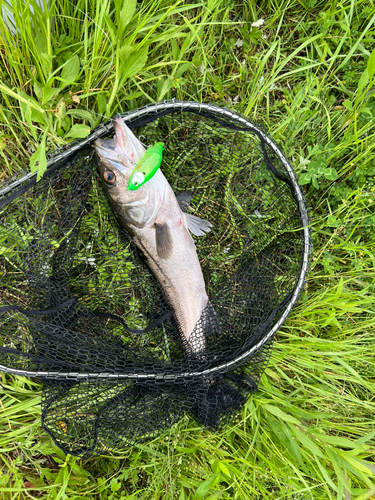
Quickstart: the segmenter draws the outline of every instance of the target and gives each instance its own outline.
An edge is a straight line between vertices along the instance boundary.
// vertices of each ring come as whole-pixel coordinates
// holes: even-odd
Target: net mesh
[[[162,170],[176,195],[188,193],[181,205],[183,210],[209,221],[213,226],[210,233],[194,239],[210,302],[202,314],[187,344],[161,286],[130,237],[118,224],[108,201],[96,168],[94,153],[89,141],[64,160],[56,161],[39,183],[19,175],[0,186],[0,280],[0,364],[3,370],[38,377],[43,380],[42,425],[64,451],[79,457],[114,451],[153,438],[187,413],[191,413],[204,426],[218,430],[229,421],[256,388],[271,353],[273,330],[282,322],[301,288],[301,277],[310,243],[302,222],[308,220],[303,198],[296,194],[295,180],[273,146],[233,117],[224,119],[220,111],[192,112],[173,109],[157,113],[153,110],[127,122],[145,146],[160,141],[164,142]],[[200,342],[204,333],[205,350],[193,356],[190,346]]]

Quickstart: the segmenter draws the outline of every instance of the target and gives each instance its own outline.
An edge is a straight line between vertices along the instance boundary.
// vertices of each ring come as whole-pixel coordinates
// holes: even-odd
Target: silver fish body
[[[209,231],[211,226],[208,222],[182,212],[173,190],[160,169],[155,174],[148,182],[135,191],[128,190],[128,181],[135,164],[139,161],[146,150],[123,121],[120,116],[114,119],[115,139],[106,141],[97,140],[95,144],[99,172],[104,182],[108,196],[120,225],[131,235],[134,242],[144,255],[150,268],[160,283],[170,304],[173,308],[183,336],[191,353],[197,354],[205,349],[204,324],[198,323],[209,301],[206,293],[205,284],[195,245],[188,229],[193,227],[193,233],[203,235],[205,231]]]

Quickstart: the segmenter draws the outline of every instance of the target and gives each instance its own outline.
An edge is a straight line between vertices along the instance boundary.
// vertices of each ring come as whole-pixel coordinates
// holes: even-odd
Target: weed
[[[300,302],[277,335],[274,351],[259,390],[252,396],[236,420],[221,433],[213,434],[200,428],[187,416],[154,442],[126,449],[122,455],[94,458],[84,463],[62,453],[40,428],[40,386],[37,381],[1,374],[1,413],[0,432],[1,462],[0,491],[3,499],[55,499],[193,499],[206,498],[294,500],[368,499],[375,496],[374,471],[374,299],[375,290],[374,147],[374,5],[372,1],[288,0],[255,3],[211,0],[195,4],[157,0],[139,2],[51,0],[49,9],[17,0],[9,1],[18,32],[11,36],[5,21],[0,21],[1,122],[0,133],[1,178],[24,167],[29,161],[42,172],[44,154],[74,137],[83,137],[89,129],[119,111],[126,111],[165,97],[221,102],[268,127],[292,162],[304,184],[311,209],[315,251],[309,282]],[[104,224],[98,242],[81,241],[75,267],[89,270],[101,245],[112,242]],[[100,280],[116,279],[117,253],[100,274]],[[88,218],[83,224],[98,224]]]

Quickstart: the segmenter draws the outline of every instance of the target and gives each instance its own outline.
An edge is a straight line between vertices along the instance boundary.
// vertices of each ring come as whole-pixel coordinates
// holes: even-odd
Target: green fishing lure
[[[147,149],[144,155],[141,159],[135,166],[130,176],[128,183],[128,190],[134,191],[138,189],[149,180],[153,177],[160,166],[162,161],[163,143],[158,142],[151,146]]]

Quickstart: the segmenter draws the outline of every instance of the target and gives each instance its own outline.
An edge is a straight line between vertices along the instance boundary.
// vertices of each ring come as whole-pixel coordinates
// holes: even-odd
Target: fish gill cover
[[[309,221],[304,199],[291,168],[275,143],[256,126],[244,118],[223,108],[195,103],[163,102],[123,115],[127,124],[145,145],[164,142],[162,170],[185,212],[212,223],[211,232],[194,239],[209,301],[187,343],[163,289],[130,236],[117,222],[97,170],[92,144],[96,139],[113,137],[112,123],[101,126],[85,140],[74,144],[52,156],[47,172],[39,183],[25,171],[0,185],[0,371],[36,377],[43,381],[42,425],[59,447],[72,455],[85,457],[117,450],[152,439],[189,412],[205,427],[219,430],[235,415],[255,388],[270,356],[274,334],[289,313],[304,285],[311,252]],[[204,350],[195,355],[190,344],[204,336]]]

